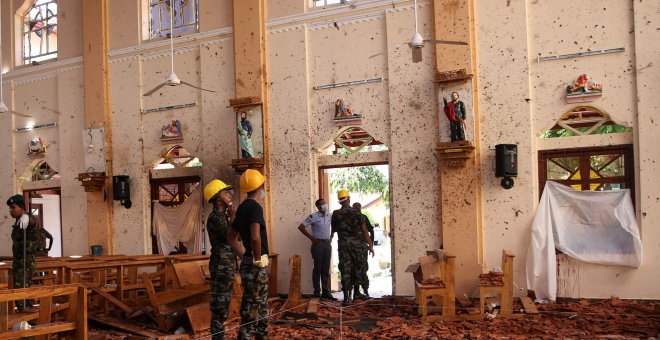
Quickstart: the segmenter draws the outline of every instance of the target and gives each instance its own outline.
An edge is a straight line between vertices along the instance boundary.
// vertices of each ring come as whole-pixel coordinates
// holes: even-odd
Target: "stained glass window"
[[[58,57],[57,56],[57,5],[55,0],[37,0],[24,17],[22,21],[23,47],[23,54],[24,64],[28,64]]]
[[[170,23],[171,4],[173,3],[174,14],[172,18],[174,27],[173,31],[174,35],[186,32],[195,31],[198,29],[198,0],[150,0],[150,39],[169,36],[171,30]]]

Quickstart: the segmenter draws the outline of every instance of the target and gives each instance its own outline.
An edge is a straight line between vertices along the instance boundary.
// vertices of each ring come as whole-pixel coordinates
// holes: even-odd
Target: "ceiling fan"
[[[32,117],[32,116],[24,114],[10,110],[4,102],[3,95],[3,81],[2,72],[0,69],[0,113],[7,113],[14,114],[19,116],[28,117]],[[1,52],[0,53],[0,67],[2,64],[2,57]],[[2,48],[0,44],[0,51],[2,52]],[[1,19],[0,21],[0,27],[1,25]],[[1,30],[0,32],[0,37],[1,35]]]
[[[421,35],[418,30],[417,0],[414,0],[414,9],[415,31],[410,40],[408,44],[411,49],[412,53],[412,61],[417,63],[422,61],[422,49],[425,43],[438,44],[463,45],[469,45],[465,42],[460,41],[438,40],[430,40],[424,39]]]
[[[181,80],[174,72],[174,61],[173,40],[174,28],[173,24],[174,8],[174,2],[170,0],[170,31],[169,35],[170,39],[171,65],[171,71],[167,79],[162,83],[151,90],[143,94],[143,96],[150,96],[165,86],[174,86],[185,85],[197,89],[210,92],[215,92],[215,91],[202,88]]]

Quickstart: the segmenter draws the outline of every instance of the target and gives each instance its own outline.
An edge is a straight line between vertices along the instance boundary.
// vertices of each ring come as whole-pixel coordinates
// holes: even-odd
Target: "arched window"
[[[150,39],[168,36],[171,32],[170,21],[171,5],[172,1],[174,5],[173,28],[173,34],[179,34],[197,30],[199,22],[198,7],[198,0],[154,0],[149,0],[150,26]]]
[[[45,60],[52,59],[57,57],[57,33],[58,29],[57,18],[58,13],[56,0],[36,0],[26,13],[22,18],[22,30],[23,56],[24,64],[29,64]]]
[[[360,152],[385,151],[389,151],[389,148],[381,142],[377,140],[362,128],[353,126],[342,128],[335,138],[332,144],[325,150],[324,154],[328,155],[335,154],[348,154]]]

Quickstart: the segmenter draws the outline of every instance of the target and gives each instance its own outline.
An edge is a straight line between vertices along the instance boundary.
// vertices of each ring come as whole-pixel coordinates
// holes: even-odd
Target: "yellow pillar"
[[[467,113],[467,119],[472,121],[474,139],[470,141],[475,147],[474,152],[461,167],[444,160],[439,160],[441,198],[442,242],[445,249],[456,256],[456,281],[457,293],[472,293],[478,285],[478,275],[482,272],[483,256],[483,248],[481,214],[481,184],[479,146],[479,133],[478,92],[476,72],[476,51],[474,35],[473,0],[433,0],[435,39],[442,40],[463,41],[469,45],[458,45],[436,44],[436,70],[437,74],[465,69],[467,75],[474,75],[470,78],[437,84],[439,116],[444,118],[441,88],[446,87],[448,96],[455,87],[471,89],[472,97],[468,99],[464,92],[461,96],[464,102],[469,101],[473,110]],[[440,131],[441,135],[446,135],[450,131]]]
[[[94,128],[105,127],[105,170],[108,177],[104,190],[100,192],[87,192],[87,207],[88,241],[90,246],[97,244],[102,245],[105,253],[111,255],[114,251],[114,237],[111,184],[112,168],[111,117],[109,107],[108,76],[108,0],[86,0],[82,2],[83,18],[83,34],[84,110],[85,127],[90,125]]]
[[[267,89],[266,40],[265,22],[266,4],[265,0],[233,0],[233,19],[235,83],[235,98],[254,97],[259,97],[263,103],[262,108],[263,143],[264,165],[263,172],[267,179],[266,184],[267,195],[266,202],[262,202],[266,217],[268,234],[272,235],[271,231],[270,204],[268,205],[270,194],[269,157],[269,117]],[[269,237],[269,248],[272,254],[272,237]]]

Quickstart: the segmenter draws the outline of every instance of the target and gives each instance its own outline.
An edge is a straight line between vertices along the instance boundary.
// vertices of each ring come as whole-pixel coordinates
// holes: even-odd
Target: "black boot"
[[[350,305],[352,302],[351,297],[351,293],[350,289],[344,289],[343,292],[344,299],[342,305],[347,306],[345,305]]]
[[[369,294],[368,293],[368,287],[363,287],[364,295],[367,297],[365,298],[370,298]]]
[[[354,299],[365,299],[368,297],[365,295],[360,293],[359,289],[359,285],[355,285],[354,288],[354,296],[353,294]]]

